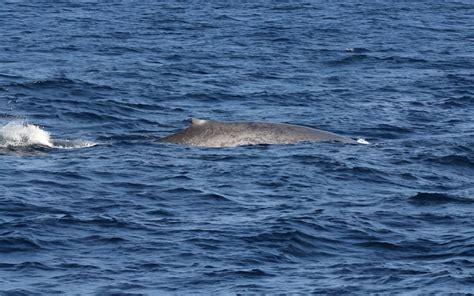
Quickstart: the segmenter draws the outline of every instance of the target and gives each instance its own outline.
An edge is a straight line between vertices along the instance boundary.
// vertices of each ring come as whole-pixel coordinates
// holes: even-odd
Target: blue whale
[[[247,145],[272,144],[288,144],[302,142],[338,142],[348,144],[356,144],[363,143],[350,138],[325,131],[303,126],[279,123],[253,122],[226,122],[193,118],[191,125],[187,128],[176,133],[160,139],[161,142],[187,145],[203,147],[233,147]]]

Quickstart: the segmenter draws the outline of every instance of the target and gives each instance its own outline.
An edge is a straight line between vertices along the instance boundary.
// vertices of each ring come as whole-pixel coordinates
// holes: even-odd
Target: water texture
[[[308,294],[466,294],[474,292],[474,5],[470,2],[321,2],[279,1],[258,3],[231,1],[3,1],[0,12],[0,295],[123,295],[295,293]],[[214,149],[189,147],[157,142],[160,138],[187,126],[191,117],[212,119],[281,122],[304,125],[370,141],[371,145],[344,145],[333,143],[309,143]]]

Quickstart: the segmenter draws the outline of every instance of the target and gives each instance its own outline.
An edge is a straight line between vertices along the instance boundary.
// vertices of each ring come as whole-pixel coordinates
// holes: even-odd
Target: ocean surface
[[[19,1],[1,1],[0,19],[0,295],[85,295],[282,294],[468,294],[474,292],[474,5],[471,1],[461,2],[358,1],[354,2],[246,1]],[[370,145],[346,145],[334,143],[247,146],[234,148],[201,148],[162,143],[158,139],[188,126],[192,117],[218,120],[280,122],[309,126],[368,141]]]

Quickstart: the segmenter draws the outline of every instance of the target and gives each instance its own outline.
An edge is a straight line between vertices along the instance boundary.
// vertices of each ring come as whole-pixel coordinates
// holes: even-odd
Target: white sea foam
[[[36,125],[19,121],[8,122],[6,125],[0,127],[0,148],[28,147],[29,146],[39,146],[62,149],[70,149],[91,147],[97,145],[97,143],[83,140],[53,140],[49,132]]]
[[[0,128],[0,147],[21,147],[37,145],[49,147],[53,147],[50,136],[48,132],[35,125],[22,122],[15,121],[9,123],[5,125]]]
[[[371,144],[369,142],[362,138],[358,138],[360,139],[357,139],[357,143],[361,144],[365,144],[366,145]]]

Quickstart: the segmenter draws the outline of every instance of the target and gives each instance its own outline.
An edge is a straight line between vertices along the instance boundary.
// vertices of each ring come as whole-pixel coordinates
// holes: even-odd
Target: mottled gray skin
[[[192,123],[190,127],[159,140],[163,142],[188,145],[204,147],[233,147],[245,145],[272,144],[285,144],[296,143],[305,141],[316,142],[320,142],[324,141],[331,142],[338,142],[352,144],[359,144],[355,140],[332,133],[312,128],[301,126],[288,124],[274,123],[248,122],[224,122],[208,120],[192,119]]]

